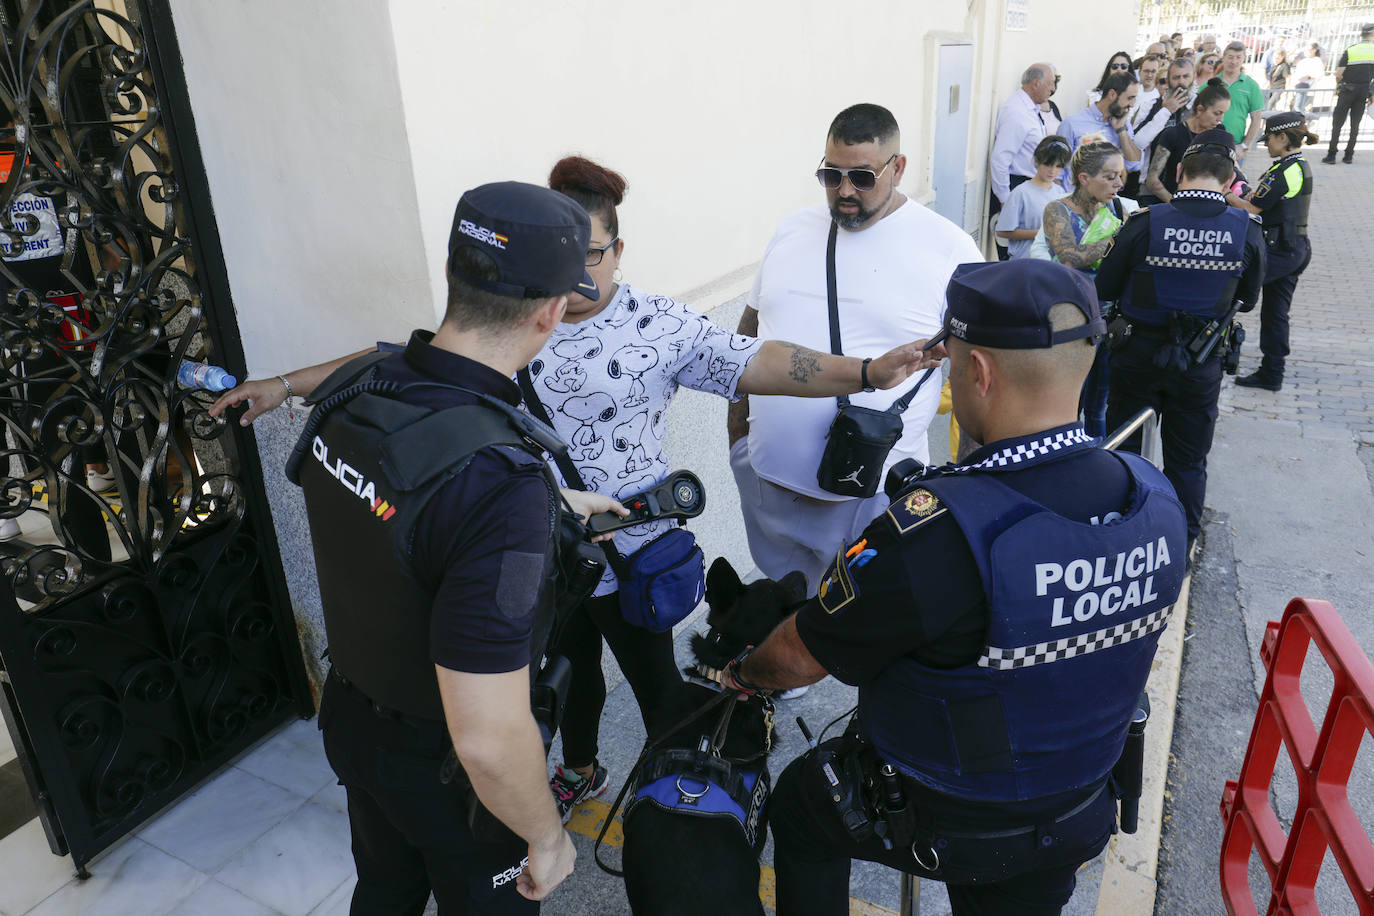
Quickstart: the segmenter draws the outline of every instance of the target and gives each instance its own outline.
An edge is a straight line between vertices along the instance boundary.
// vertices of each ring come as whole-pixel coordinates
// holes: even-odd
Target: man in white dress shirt
[[[1041,109],[1056,88],[1055,67],[1048,63],[1035,63],[1023,72],[1020,88],[1009,97],[1000,109],[996,123],[994,141],[990,156],[991,192],[990,217],[995,219],[1014,187],[1033,176],[1036,170],[1033,158],[1034,149],[1048,133]],[[999,243],[999,257],[1006,259],[1006,248]]]

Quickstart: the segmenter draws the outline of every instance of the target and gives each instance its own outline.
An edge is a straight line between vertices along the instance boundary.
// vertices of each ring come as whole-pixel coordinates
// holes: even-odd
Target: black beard
[[[850,198],[838,198],[830,208],[831,216],[842,229],[853,230],[858,228],[875,215],[876,211],[866,210],[858,199]],[[850,214],[844,213],[838,209],[840,203],[851,203],[858,207],[857,212]]]

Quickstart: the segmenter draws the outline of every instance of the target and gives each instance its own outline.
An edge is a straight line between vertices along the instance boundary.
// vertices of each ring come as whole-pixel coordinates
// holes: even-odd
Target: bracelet
[[[285,375],[278,375],[277,378],[283,383],[286,393],[283,403],[290,408],[293,395],[291,384]]]
[[[865,392],[872,392],[876,390],[871,384],[868,377],[868,366],[873,358],[863,358],[860,372],[861,390]]]

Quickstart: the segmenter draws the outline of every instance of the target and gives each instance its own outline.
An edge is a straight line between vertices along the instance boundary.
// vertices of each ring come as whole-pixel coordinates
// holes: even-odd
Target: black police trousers
[[[1112,353],[1110,394],[1108,405],[1108,429],[1116,429],[1144,407],[1152,407],[1160,415],[1163,473],[1173,486],[1185,510],[1189,542],[1198,536],[1204,503],[1207,473],[1207,456],[1211,448],[1218,411],[1217,404],[1223,372],[1219,353],[1215,351],[1205,363],[1182,370],[1157,367],[1154,362],[1155,351],[1171,344],[1134,332],[1122,348]],[[1137,432],[1123,445],[1124,449],[1139,453],[1142,435]]]
[[[946,884],[954,916],[1057,916],[1073,895],[1079,865],[1095,857],[1107,843],[1115,824],[1116,801],[1106,790],[1080,811],[1055,823],[1043,834],[1032,830],[995,838],[967,834],[987,833],[936,823],[930,848],[938,855],[938,863],[927,850],[923,862],[938,866],[935,871],[918,865],[910,847],[886,850],[876,837],[859,843],[851,838],[840,819],[818,768],[811,761],[814,750],[793,761],[778,779],[768,806],[775,847],[778,916],[839,916],[849,913],[849,878],[852,858],[871,861]],[[829,748],[848,739],[840,738],[825,743]]]
[[[1358,137],[1360,123],[1364,114],[1369,95],[1369,85],[1351,86],[1343,83],[1343,88],[1338,88],[1333,109],[1328,155],[1333,158],[1337,152],[1342,128],[1348,117],[1350,122],[1350,129],[1345,149],[1345,157],[1352,157]]]
[[[326,683],[318,719],[328,760],[347,792],[353,851],[358,877],[351,908],[352,916],[422,914],[432,891],[440,914],[538,914],[540,905],[517,894],[516,881],[528,849],[523,842],[485,843],[475,839],[466,821],[466,800],[470,790],[461,777],[445,786],[438,778],[450,742],[443,723],[403,721],[375,711],[370,701],[331,673]]]
[[[1300,276],[1310,262],[1311,256],[1310,243],[1303,237],[1296,252],[1285,254],[1270,253],[1269,270],[1262,288],[1260,342],[1262,358],[1259,374],[1267,380],[1277,382],[1283,380],[1287,356],[1290,352],[1289,340],[1291,302]]]
[[[649,734],[656,733],[654,717],[664,697],[682,682],[675,659],[672,632],[657,633],[628,623],[621,614],[618,593],[587,599],[570,613],[560,630],[557,643],[550,651],[550,655],[564,655],[572,665],[572,678],[560,728],[565,766],[581,767],[593,764],[597,757],[600,720],[606,699],[606,686],[601,662],[603,635],[633,692]]]

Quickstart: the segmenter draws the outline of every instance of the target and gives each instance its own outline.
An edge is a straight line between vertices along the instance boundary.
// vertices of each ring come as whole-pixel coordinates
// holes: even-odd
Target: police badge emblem
[[[926,489],[918,488],[907,494],[904,498],[890,506],[887,513],[899,534],[905,534],[925,522],[946,511],[939,499]]]

